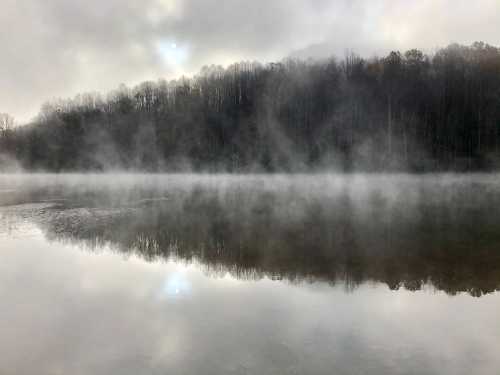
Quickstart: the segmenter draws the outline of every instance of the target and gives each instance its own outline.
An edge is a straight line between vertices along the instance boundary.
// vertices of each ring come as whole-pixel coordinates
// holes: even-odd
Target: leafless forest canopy
[[[104,96],[97,93],[83,94],[71,99],[51,101],[42,107],[37,117],[29,125],[16,127],[12,118],[6,114],[0,115],[0,168],[65,172],[70,171],[136,170],[149,171],[213,171],[250,172],[342,170],[381,171],[491,170],[499,167],[500,97],[500,48],[478,42],[470,46],[452,44],[430,56],[414,49],[403,53],[393,52],[384,57],[363,58],[352,53],[341,59],[299,61],[291,59],[265,65],[255,62],[239,62],[225,68],[218,66],[204,67],[197,76],[170,81],[145,82],[131,89],[124,85]]]

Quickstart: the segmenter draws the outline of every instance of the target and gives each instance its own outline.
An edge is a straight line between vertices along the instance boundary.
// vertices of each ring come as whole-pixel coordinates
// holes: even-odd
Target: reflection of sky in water
[[[189,281],[184,271],[177,271],[179,272],[174,272],[167,275],[164,282],[162,291],[165,296],[170,297],[182,297],[189,296],[191,290],[191,286]]]
[[[476,299],[464,293],[454,297],[427,290],[412,292],[404,290],[392,291],[382,284],[365,284],[352,293],[346,293],[342,286],[332,287],[324,283],[293,284],[264,278],[258,281],[237,280],[227,275],[219,278],[206,276],[200,265],[166,262],[148,263],[134,256],[126,258],[108,251],[94,255],[71,245],[47,241],[39,234],[31,236],[3,236],[0,257],[0,295],[2,302],[0,373],[77,373],[154,373],[213,374],[236,373],[262,374],[281,373],[304,373],[313,374],[352,373],[493,374],[499,366],[500,334],[497,321],[500,302],[498,292]]]

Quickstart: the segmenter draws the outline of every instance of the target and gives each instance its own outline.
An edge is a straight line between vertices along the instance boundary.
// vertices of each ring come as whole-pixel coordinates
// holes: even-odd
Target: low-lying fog
[[[134,253],[148,260],[167,259],[173,256],[186,260],[195,260],[217,273],[229,272],[243,278],[279,277],[290,280],[319,279],[334,283],[341,280],[353,286],[368,280],[382,281],[394,290],[402,286],[411,289],[418,289],[428,283],[450,293],[465,291],[476,296],[497,290],[500,285],[500,259],[497,248],[500,243],[500,209],[500,178],[496,175],[273,175],[118,175],[4,175],[0,177],[0,202],[3,227],[22,218],[41,229],[48,239],[71,243],[96,250],[104,244],[124,254]]]
[[[68,175],[0,175],[0,291],[5,308],[0,328],[1,373],[135,373],[147,369],[148,373],[265,374],[278,373],[302,374],[360,373],[491,374],[499,367],[500,333],[496,328],[500,301],[500,176],[495,174],[380,175],[376,174],[274,175]]]

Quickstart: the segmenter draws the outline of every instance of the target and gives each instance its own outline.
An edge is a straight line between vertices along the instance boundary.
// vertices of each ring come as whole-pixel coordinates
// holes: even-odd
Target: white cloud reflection
[[[49,374],[168,373],[227,373],[244,370],[250,373],[268,374],[279,371],[321,374],[356,372],[382,373],[412,371],[422,373],[463,374],[491,374],[500,366],[499,352],[500,334],[495,330],[500,302],[498,293],[476,298],[463,294],[451,298],[442,292],[390,290],[384,284],[364,285],[352,293],[346,293],[342,286],[334,287],[321,283],[295,285],[270,280],[248,281],[207,277],[198,265],[169,262],[148,263],[134,256],[127,259],[108,251],[92,254],[70,245],[47,241],[40,235],[3,237],[0,267],[0,295],[2,299],[2,319],[0,323],[1,372]]]

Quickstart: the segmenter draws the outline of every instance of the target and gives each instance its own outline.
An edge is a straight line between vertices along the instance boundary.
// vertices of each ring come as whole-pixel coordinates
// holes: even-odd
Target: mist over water
[[[499,229],[500,178],[494,174],[377,175],[373,174],[273,175],[129,175],[28,175],[0,175],[0,294],[4,304],[0,343],[2,373],[105,373],[260,374],[396,373],[401,374],[493,374],[499,366],[500,341],[497,318],[500,307],[500,236]]]
[[[498,39],[500,1],[290,0],[257,1],[167,0],[76,0],[70,1],[0,0],[0,334],[0,375],[150,375],[499,375],[500,363],[500,49]]]
[[[115,175],[3,175],[0,199],[2,220],[11,226],[22,220],[30,222],[52,241],[68,243],[97,252],[104,246],[127,256],[133,254],[152,262],[172,259],[195,262],[216,276],[228,273],[239,279],[276,278],[295,282],[321,280],[333,284],[341,282],[350,290],[367,281],[383,282],[391,289],[418,290],[429,284],[452,295],[463,291],[475,296],[496,291],[500,285],[500,258],[497,250],[500,238],[497,228],[500,212],[491,208],[500,203],[500,183],[497,175],[316,175],[140,175],[119,174]]]

